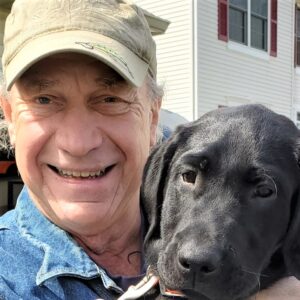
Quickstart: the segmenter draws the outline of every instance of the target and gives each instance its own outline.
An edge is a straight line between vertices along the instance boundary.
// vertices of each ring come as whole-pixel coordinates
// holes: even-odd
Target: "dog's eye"
[[[188,171],[182,174],[183,181],[185,181],[185,182],[194,184],[196,180],[197,175],[196,172],[192,171]]]
[[[259,197],[263,197],[263,198],[271,196],[273,193],[273,189],[269,188],[271,187],[265,186],[259,186],[256,190],[255,195]]]

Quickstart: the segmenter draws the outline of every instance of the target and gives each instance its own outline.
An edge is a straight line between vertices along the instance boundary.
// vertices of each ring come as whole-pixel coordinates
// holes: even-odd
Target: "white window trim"
[[[270,56],[269,53],[255,48],[232,41],[228,41],[227,46],[228,49],[230,50],[239,52],[257,58],[264,60],[270,60]]]
[[[236,51],[257,58],[264,60],[270,60],[271,35],[271,9],[270,4],[271,4],[270,0],[268,0],[268,13],[267,18],[268,22],[267,43],[267,51],[255,48],[250,46],[251,42],[251,18],[248,16],[251,16],[251,2],[252,1],[248,0],[247,23],[247,45],[242,44],[228,39],[227,48],[230,50]]]

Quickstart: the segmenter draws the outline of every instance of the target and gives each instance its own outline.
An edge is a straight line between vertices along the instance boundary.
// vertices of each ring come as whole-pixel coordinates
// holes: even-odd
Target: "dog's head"
[[[149,227],[145,240],[145,249],[147,261],[157,272],[163,284],[169,288],[183,291],[190,299],[229,300],[243,299],[282,276],[287,272],[300,278],[300,167],[300,133],[292,121],[259,105],[247,105],[234,108],[225,108],[208,113],[196,121],[179,127],[169,140],[154,149],[146,165],[142,190],[142,201]]]

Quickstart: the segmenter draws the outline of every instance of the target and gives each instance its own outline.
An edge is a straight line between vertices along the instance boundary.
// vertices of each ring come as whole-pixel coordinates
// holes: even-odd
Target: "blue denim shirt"
[[[5,300],[26,299],[30,300],[39,299],[68,299],[77,300],[103,299],[107,300],[116,298],[122,291],[108,275],[105,271],[96,265],[70,235],[45,218],[33,204],[25,187],[20,194],[16,208],[0,218],[0,299]]]

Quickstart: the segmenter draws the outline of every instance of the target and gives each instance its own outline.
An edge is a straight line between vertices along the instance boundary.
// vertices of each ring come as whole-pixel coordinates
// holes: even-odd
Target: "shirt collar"
[[[36,277],[36,282],[38,285],[42,284],[47,280],[51,278],[63,275],[74,276],[86,279],[92,279],[100,276],[106,288],[120,289],[107,275],[105,271],[96,265],[70,235],[46,218],[36,207],[33,203],[29,195],[26,187],[24,187],[18,199],[16,207],[16,219],[21,235],[38,248],[43,251],[44,255],[41,265]]]

